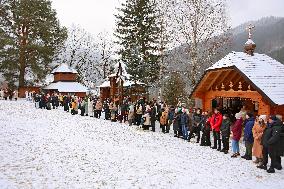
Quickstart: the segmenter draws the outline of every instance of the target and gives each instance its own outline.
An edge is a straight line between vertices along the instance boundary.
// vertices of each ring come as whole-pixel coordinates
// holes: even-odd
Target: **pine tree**
[[[128,69],[128,73],[132,75],[134,80],[141,80],[147,84],[151,84],[156,81],[159,77],[159,70],[160,66],[159,61],[160,56],[159,47],[159,34],[160,30],[158,22],[158,17],[159,17],[155,1],[151,0],[127,0],[126,3],[122,4],[122,8],[117,9],[119,12],[116,16],[116,24],[117,28],[116,29],[115,36],[119,39],[118,43],[121,47],[118,53],[120,56],[120,60],[126,64]]]
[[[50,69],[50,65],[52,62],[54,54],[58,48],[62,45],[67,36],[66,28],[60,27],[58,19],[56,17],[56,12],[52,9],[50,0],[1,0],[0,13],[0,64],[0,69],[6,79],[12,84],[17,80],[19,81],[19,86],[23,86],[27,83],[27,78],[33,78],[31,79],[41,81]]]
[[[165,82],[163,93],[163,97],[167,103],[167,104],[172,105],[176,105],[180,100],[184,102],[187,102],[188,100],[187,98],[188,96],[185,89],[186,87],[186,85],[182,78],[180,74],[176,72],[172,72],[169,77],[169,78],[166,79]]]

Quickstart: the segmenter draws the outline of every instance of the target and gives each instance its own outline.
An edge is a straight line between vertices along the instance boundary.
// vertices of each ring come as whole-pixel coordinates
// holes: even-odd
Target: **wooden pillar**
[[[212,112],[212,102],[213,98],[212,93],[208,92],[204,95],[204,111],[207,111]]]
[[[110,82],[110,97],[113,101],[115,99],[116,87],[116,77],[111,77],[109,78]]]
[[[205,98],[204,103],[203,107],[204,105],[204,111],[208,111],[211,112],[212,110],[212,99],[210,98]]]

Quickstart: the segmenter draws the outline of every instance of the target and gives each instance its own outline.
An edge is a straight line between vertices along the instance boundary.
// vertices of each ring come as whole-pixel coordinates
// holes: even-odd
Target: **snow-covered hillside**
[[[23,101],[16,102],[0,101],[0,189],[27,188],[110,188],[176,188],[205,189],[216,188],[233,189],[237,188],[248,189],[254,188],[261,189],[277,189],[284,188],[284,171],[278,171],[274,174],[269,174],[262,170],[257,169],[253,163],[239,158],[233,159],[228,155],[191,143],[161,133],[143,132],[134,127],[130,127],[124,124],[114,123],[89,117],[73,116],[60,110],[36,110],[31,103]]]

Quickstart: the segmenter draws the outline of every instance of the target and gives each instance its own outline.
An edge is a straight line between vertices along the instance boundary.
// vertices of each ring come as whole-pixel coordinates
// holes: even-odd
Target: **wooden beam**
[[[207,79],[211,76],[213,75],[211,74],[215,72],[208,72],[200,82],[198,85],[198,86],[195,91],[195,94],[197,92],[198,93],[204,90],[201,89],[203,88],[203,84],[206,83]]]
[[[228,76],[233,73],[234,70],[228,70],[224,71],[226,72],[222,77],[222,79],[217,82],[216,81],[216,86],[221,86],[223,82],[224,83],[226,81]]]
[[[218,79],[220,75],[221,76],[223,72],[221,69],[220,71],[218,71],[216,76],[215,77],[210,83],[206,89],[207,91],[210,90],[210,89]]]
[[[229,86],[230,82],[234,80],[235,78],[239,76],[238,72],[235,72],[233,73],[228,77],[224,83],[225,89],[231,89],[227,86]]]
[[[234,86],[233,89],[235,90],[239,90],[238,87],[239,87],[239,83],[242,78],[242,77],[240,74],[237,78],[236,76],[236,80],[235,78],[232,82]]]
[[[245,98],[249,98],[253,100],[254,101],[258,101],[259,103],[262,99],[262,96],[256,91],[210,91],[206,93],[205,98],[208,99],[213,99],[217,97],[225,97],[229,98],[236,97]]]

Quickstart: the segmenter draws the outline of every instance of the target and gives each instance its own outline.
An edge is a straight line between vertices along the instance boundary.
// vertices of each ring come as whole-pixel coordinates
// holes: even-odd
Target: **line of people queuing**
[[[0,100],[15,100],[17,101],[19,95],[18,90],[12,90],[8,88],[6,89],[0,89]]]
[[[274,173],[275,169],[282,170],[281,161],[281,157],[284,151],[284,128],[281,115],[276,116],[272,115],[268,117],[265,115],[255,116],[251,113],[246,111],[244,106],[239,112],[234,115],[223,113],[216,107],[212,113],[207,111],[202,112],[201,109],[187,109],[180,103],[176,106],[169,106],[164,103],[159,103],[155,100],[148,102],[144,97],[134,102],[125,97],[121,106],[109,99],[103,102],[97,97],[90,96],[83,98],[73,96],[59,95],[55,93],[51,95],[35,95],[36,108],[56,109],[60,106],[64,107],[64,111],[69,112],[73,115],[80,113],[81,116],[88,116],[97,118],[101,118],[103,110],[105,115],[104,119],[107,120],[123,122],[128,122],[129,126],[136,125],[142,127],[143,130],[151,130],[155,133],[156,123],[158,121],[162,132],[168,134],[172,125],[175,137],[181,138],[189,142],[196,138],[196,142],[203,146],[208,146],[226,154],[229,154],[230,138],[231,138],[232,153],[231,157],[234,158],[240,156],[240,149],[239,145],[242,135],[246,150],[244,155],[240,157],[250,161],[254,155],[256,160],[257,168],[263,169],[270,173]],[[271,160],[270,168],[267,169],[268,159],[268,155]],[[211,143],[211,132],[213,137],[213,146]]]

